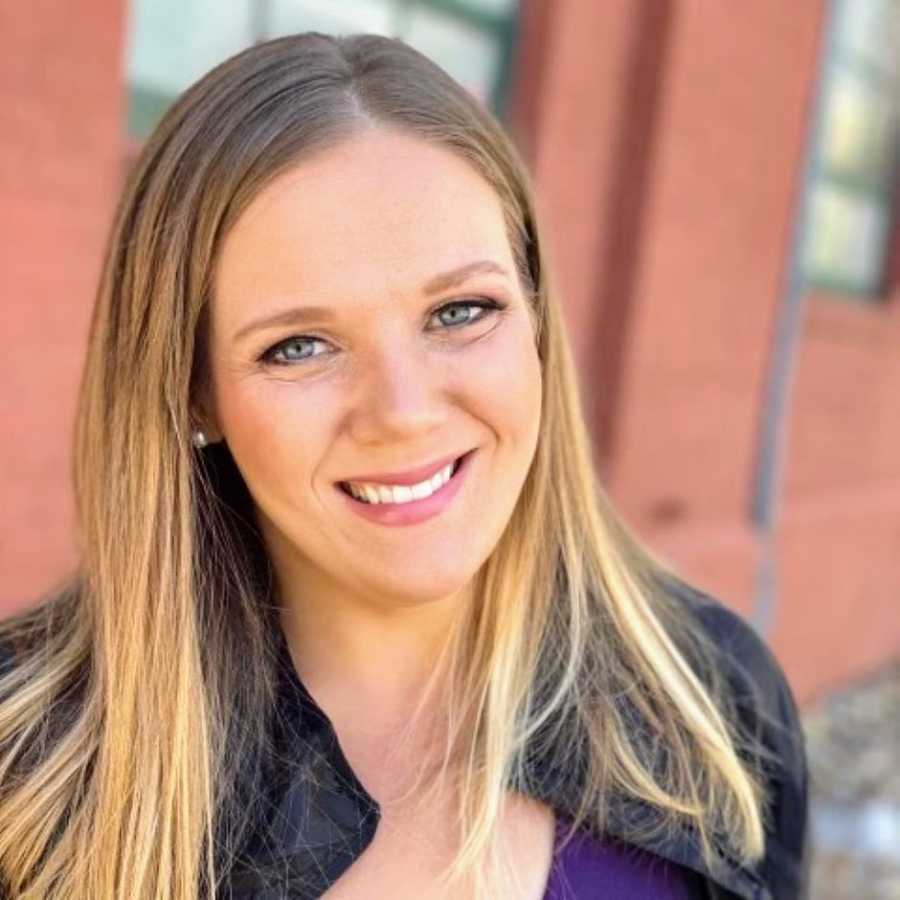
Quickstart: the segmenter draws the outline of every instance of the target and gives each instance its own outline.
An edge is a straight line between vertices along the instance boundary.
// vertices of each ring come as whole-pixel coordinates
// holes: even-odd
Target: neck
[[[407,790],[428,759],[437,766],[441,755],[442,695],[439,684],[426,696],[418,718],[411,720],[446,645],[457,601],[434,601],[385,613],[353,602],[345,596],[325,604],[294,598],[283,599],[279,617],[298,677],[332,723],[342,750],[355,772],[384,809],[405,808]]]
[[[332,598],[326,603],[289,601],[280,611],[281,623],[298,675],[320,705],[354,712],[357,718],[373,721],[381,716],[390,717],[392,710],[408,712],[420,695],[442,650],[452,619],[450,606],[442,601],[385,613]]]

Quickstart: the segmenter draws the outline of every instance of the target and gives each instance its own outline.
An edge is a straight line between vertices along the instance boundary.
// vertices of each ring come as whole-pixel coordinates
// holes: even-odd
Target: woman
[[[115,217],[96,304],[77,420],[75,470],[81,565],[64,591],[2,625],[4,673],[0,683],[0,876],[9,896],[33,898],[360,897],[798,897],[805,890],[806,766],[794,699],[774,658],[742,619],[676,577],[624,528],[596,480],[558,300],[550,285],[526,174],[497,121],[435,65],[399,41],[304,34],[256,45],[219,66],[181,96],[143,148]]]

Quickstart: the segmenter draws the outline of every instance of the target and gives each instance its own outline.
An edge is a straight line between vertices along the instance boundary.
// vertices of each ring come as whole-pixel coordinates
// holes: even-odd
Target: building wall
[[[527,151],[536,172],[606,485],[630,525],[687,576],[745,614],[751,613],[760,540],[750,524],[756,457],[776,318],[784,286],[811,105],[819,76],[817,59],[825,5],[762,0],[743,6],[645,0],[611,0],[602,4],[534,0],[525,21],[528,40],[550,46],[520,86],[515,127],[529,137]],[[893,399],[900,391],[899,296],[870,306],[815,295],[807,298],[791,397],[785,472],[776,537],[780,595],[768,638],[803,700],[900,654],[900,420]]]
[[[0,242],[2,248],[0,322],[5,347],[0,362],[0,608],[8,611],[30,602],[61,578],[73,561],[70,445],[75,396],[101,253],[121,175],[123,100],[120,81],[123,14],[122,0],[83,0],[61,3],[56,0],[35,0],[0,4]]]
[[[772,337],[783,287],[823,19],[822,0],[802,5],[760,0],[739,9],[691,0],[525,0],[510,126],[533,169],[554,272],[561,290],[602,476],[628,523],[686,576],[747,615],[751,611],[759,540],[751,528],[749,512]],[[74,562],[69,455],[74,400],[101,254],[126,160],[122,53],[126,4],[121,0],[85,0],[77,5],[39,1],[0,9],[0,74],[0,235],[4,288],[0,319],[8,350],[0,359],[0,497],[0,607],[8,611],[50,589]],[[802,701],[900,652],[900,421],[892,400],[900,390],[900,298],[867,307],[819,296],[808,298],[795,370],[777,543],[780,594],[770,640]]]

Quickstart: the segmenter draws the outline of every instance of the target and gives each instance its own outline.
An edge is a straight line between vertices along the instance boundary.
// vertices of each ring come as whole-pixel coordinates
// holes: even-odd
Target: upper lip
[[[358,475],[345,480],[345,482],[370,483],[402,485],[410,485],[418,483],[430,478],[449,464],[454,462],[466,453],[459,453],[444,457],[426,465],[413,469],[400,472]]]

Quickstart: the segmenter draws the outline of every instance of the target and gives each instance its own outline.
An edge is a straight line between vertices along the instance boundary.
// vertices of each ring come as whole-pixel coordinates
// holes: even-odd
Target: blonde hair
[[[179,900],[211,896],[252,827],[245,812],[259,792],[276,698],[276,588],[248,494],[226,449],[195,453],[189,439],[192,405],[205,385],[205,312],[221,237],[265,184],[312,153],[373,125],[398,128],[450,148],[468,160],[493,185],[503,203],[514,254],[532,309],[545,391],[536,455],[511,519],[489,560],[473,580],[473,604],[462,610],[439,673],[447,726],[441,772],[461,760],[458,777],[460,845],[444,883],[472,878],[478,896],[489,897],[503,866],[496,842],[504,794],[510,791],[551,796],[549,785],[535,783],[532,753],[577,784],[575,825],[604,832],[612,798],[637,798],[658,813],[630,835],[635,841],[683,828],[695,834],[711,867],[727,856],[747,864],[763,856],[765,791],[749,736],[742,733],[713,648],[685,606],[672,598],[673,574],[624,528],[597,481],[560,307],[549,280],[526,173],[509,140],[493,117],[437,66],[399,41],[368,35],[339,38],[309,32],[256,45],[219,65],[180,97],[145,144],[117,208],[98,290],[78,408],[74,470],[81,565],[64,588],[0,626],[0,641],[14,649],[13,663],[0,678],[0,881],[13,896],[29,898]],[[420,796],[427,800],[441,780],[434,777]]]

